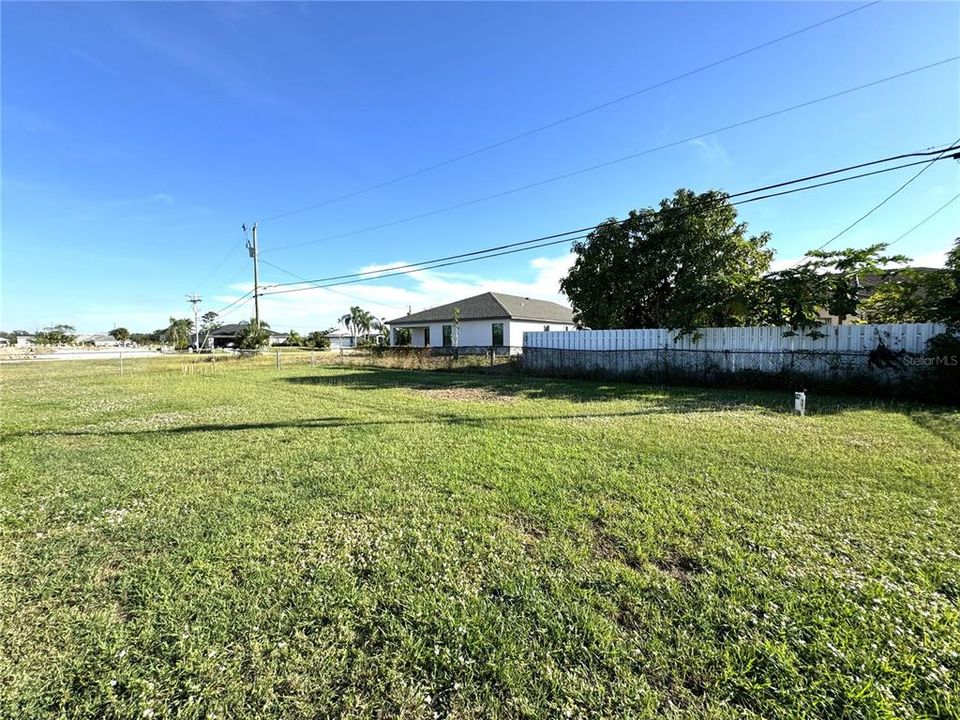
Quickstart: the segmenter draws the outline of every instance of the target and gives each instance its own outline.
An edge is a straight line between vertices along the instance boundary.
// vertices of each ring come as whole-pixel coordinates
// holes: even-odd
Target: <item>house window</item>
[[[442,325],[442,341],[443,347],[451,347],[453,343],[452,340],[452,325]]]
[[[430,345],[430,328],[425,326],[424,331],[424,346],[429,347]]]
[[[543,331],[548,332],[550,331],[550,325],[544,325],[543,327]]]
[[[503,323],[492,323],[492,345],[495,347],[502,347],[504,344],[504,328]]]

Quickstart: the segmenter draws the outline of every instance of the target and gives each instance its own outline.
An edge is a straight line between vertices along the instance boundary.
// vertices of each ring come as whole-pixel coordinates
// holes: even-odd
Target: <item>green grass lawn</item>
[[[790,395],[371,369],[222,363],[204,373],[184,374],[176,360],[129,361],[122,378],[109,363],[42,363],[2,367],[2,478],[0,482],[0,718],[494,717],[889,718],[960,717],[960,420],[955,412],[812,396],[808,418],[792,417]]]

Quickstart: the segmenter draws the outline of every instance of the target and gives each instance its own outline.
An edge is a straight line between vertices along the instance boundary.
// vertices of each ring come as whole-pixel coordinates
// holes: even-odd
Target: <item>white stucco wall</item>
[[[543,331],[548,324],[551,331],[574,330],[575,326],[570,324],[518,321],[505,320],[467,320],[461,322],[459,330],[459,340],[457,344],[461,347],[490,347],[493,342],[493,332],[492,327],[494,323],[502,322],[504,329],[503,345],[519,349],[522,345],[524,331]],[[443,347],[443,325],[453,325],[449,323],[430,323],[426,325],[430,328],[430,347]],[[424,326],[411,328],[411,345],[421,348],[424,344]]]

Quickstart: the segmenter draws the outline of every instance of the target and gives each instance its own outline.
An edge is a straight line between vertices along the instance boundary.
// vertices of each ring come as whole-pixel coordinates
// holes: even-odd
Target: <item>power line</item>
[[[404,310],[404,308],[373,300],[367,298],[363,298],[329,288],[321,288],[350,299],[371,304],[378,305],[396,310]],[[313,282],[299,275],[270,262],[261,260],[262,263],[299,280],[301,283],[288,283],[290,284],[311,283]],[[268,285],[267,287],[276,287],[276,285]]]
[[[345,279],[325,285],[320,285],[319,280],[314,282],[310,287],[289,287],[285,289],[261,293],[264,295],[283,294],[303,291],[315,288],[320,289],[349,284],[353,284],[403,275],[454,265],[458,265],[531,250],[549,247],[590,237],[588,233],[541,243],[533,245],[525,245],[525,243],[516,243],[524,246],[464,259],[453,259],[448,262],[425,261],[416,265],[423,265],[419,267],[406,266],[411,268],[378,275],[374,277],[354,277],[354,279]],[[735,205],[743,204],[752,200],[744,200],[730,204]],[[615,224],[623,224],[629,220],[622,220]],[[687,213],[691,209],[682,209]],[[302,285],[302,283],[290,283],[295,284]],[[534,241],[524,241],[528,243]],[[357,273],[361,275],[366,273]]]
[[[230,308],[234,306],[248,298],[253,299],[249,297],[253,295],[253,290],[248,291],[241,296],[218,311],[216,311],[218,316],[225,315]]]
[[[331,287],[383,279],[400,275],[405,275],[427,270],[489,259],[500,256],[553,246],[587,238],[588,234],[571,237],[535,245],[507,250],[482,256],[431,265],[380,275],[374,278],[364,278],[349,280],[344,280],[326,285],[313,285],[309,287],[290,288],[268,292],[260,293],[264,295],[284,294],[314,289],[327,289]]]
[[[818,173],[799,178],[726,195],[724,199],[745,198],[730,204],[739,205],[786,194],[803,191],[882,173],[889,172],[931,161],[927,160],[905,164],[821,183],[803,186],[780,192],[749,198],[745,197],[762,192],[854,170],[901,158],[920,157],[939,154],[934,160],[943,159],[945,152],[952,150],[960,150],[960,146],[955,146],[946,149],[902,154],[876,160],[864,162],[838,169]],[[301,279],[304,283],[321,283],[353,278],[364,278],[375,279],[386,277],[382,273],[389,271],[407,270],[423,265],[479,256],[506,249],[557,239],[557,244],[574,240],[571,236],[591,232],[602,225],[598,224],[568,231],[458,254],[382,269],[325,277],[311,280]],[[272,284],[267,287],[283,287],[297,285],[302,283],[290,282]],[[684,213],[697,208],[685,208]]]
[[[198,285],[201,289],[205,284],[226,262],[241,245],[246,237],[242,235],[240,239],[236,243],[232,244],[229,250],[215,266],[205,275],[203,280]]]
[[[772,198],[807,190],[818,188],[881,174],[902,169],[913,167],[920,165],[929,164],[930,161],[923,160],[858,174],[841,178],[774,193],[758,196],[742,201],[737,204],[744,204],[760,200]],[[960,151],[956,155],[937,159],[951,159],[960,158]]]
[[[902,240],[927,222],[932,219],[942,211],[948,207],[960,197],[960,193],[958,193],[950,199],[931,214],[927,216],[887,245],[888,248]]]
[[[249,306],[252,301],[252,297],[249,297],[242,301],[242,302],[226,312],[218,315],[218,317],[224,318],[244,308]]]
[[[299,208],[263,218],[262,221],[270,221],[305,212],[371,192],[501,147],[514,142],[585,116],[732,61],[828,24],[878,4],[880,0],[873,1],[733,54],[602,103],[493,143],[385,181]]]
[[[590,232],[601,226],[597,225],[591,227],[519,242],[458,255],[399,266],[392,272],[385,274],[383,270],[364,272],[319,279],[305,282],[311,283],[314,288],[322,289],[345,284],[353,284],[370,280],[375,280],[418,272],[431,269],[492,258],[504,255],[557,245],[587,238]],[[752,198],[730,203],[736,206],[786,193],[775,193],[770,195],[756,198]],[[829,183],[821,183],[794,189],[788,192],[797,192],[816,188]],[[273,294],[302,291],[308,288],[300,288],[262,293]],[[286,287],[303,283],[280,283],[268,287]],[[853,180],[863,176],[877,174],[874,172],[842,179],[841,181]],[[560,239],[533,245],[529,243],[565,236]],[[341,280],[341,282],[333,282],[328,285],[317,285],[330,280]],[[876,172],[888,172],[905,166],[899,166]],[[505,248],[516,248],[503,252],[491,252]],[[689,212],[696,208],[685,208],[682,212]],[[616,223],[625,224],[628,219]],[[440,262],[449,259],[453,262]],[[586,233],[580,235],[573,233]]]
[[[885,77],[784,108],[766,113],[710,130],[586,167],[488,195],[399,219],[339,234],[273,248],[269,252],[276,252],[318,243],[345,238],[418,220],[496,199],[618,164],[706,137],[749,125],[767,119],[791,112],[937,67],[958,60],[960,56],[955,56]]]
[[[943,159],[947,152],[953,148],[946,148],[935,157],[930,160],[916,173],[891,193],[856,220],[817,248],[818,251],[823,249],[855,227],[861,222],[866,219],[915,181],[937,161]],[[960,136],[952,145],[955,146],[960,140]]]

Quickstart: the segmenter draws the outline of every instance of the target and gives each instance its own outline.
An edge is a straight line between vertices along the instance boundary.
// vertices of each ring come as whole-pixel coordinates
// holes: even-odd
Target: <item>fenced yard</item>
[[[626,384],[314,364],[267,356],[250,361],[186,365],[180,357],[129,362],[122,377],[112,365],[76,362],[6,366],[0,369],[3,445],[0,487],[0,717],[251,717],[606,717],[817,718],[956,717],[960,708],[960,417],[949,410],[817,396],[804,419],[790,415],[791,397],[783,393],[652,388]]]
[[[672,384],[749,385],[798,389],[809,382],[819,389],[849,390],[916,397],[943,397],[943,383],[960,384],[960,357],[928,358],[928,341],[947,330],[943,324],[913,324],[823,326],[805,333],[791,333],[788,328],[768,327],[705,328],[686,335],[664,329],[618,330],[568,332],[529,332],[524,334],[523,367],[529,373],[568,377],[629,379]]]

